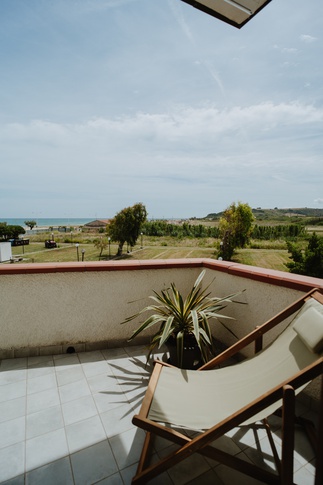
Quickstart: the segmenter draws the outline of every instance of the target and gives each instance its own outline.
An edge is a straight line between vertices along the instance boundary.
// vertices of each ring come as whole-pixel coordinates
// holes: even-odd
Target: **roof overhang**
[[[272,0],[181,0],[202,11],[215,17],[235,27],[240,28],[244,25],[269,3]]]

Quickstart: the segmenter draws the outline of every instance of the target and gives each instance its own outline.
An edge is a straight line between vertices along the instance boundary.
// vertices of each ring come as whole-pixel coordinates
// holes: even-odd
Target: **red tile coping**
[[[0,264],[0,275],[9,275],[47,273],[82,272],[117,271],[149,270],[171,268],[207,268],[211,270],[223,272],[239,277],[252,279],[264,283],[306,291],[314,287],[323,288],[323,279],[309,277],[275,270],[239,264],[233,262],[213,260],[211,259],[195,258],[197,259],[178,259],[156,260],[114,261],[82,262],[54,263]]]

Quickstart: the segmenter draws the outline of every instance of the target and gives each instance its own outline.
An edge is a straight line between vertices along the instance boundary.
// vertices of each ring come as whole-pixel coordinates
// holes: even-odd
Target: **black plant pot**
[[[184,337],[184,343],[182,365],[180,366],[178,362],[177,356],[177,352],[176,339],[173,337],[171,337],[167,340],[166,345],[169,353],[169,357],[168,361],[170,364],[180,368],[194,370],[199,368],[202,364],[201,352],[196,341],[195,337]]]

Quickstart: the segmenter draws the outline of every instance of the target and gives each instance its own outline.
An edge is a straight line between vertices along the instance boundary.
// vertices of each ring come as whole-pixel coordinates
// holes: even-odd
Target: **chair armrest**
[[[154,359],[153,363],[155,364],[157,363],[163,366],[174,368],[177,367],[173,365],[163,361],[157,358],[155,359]]]

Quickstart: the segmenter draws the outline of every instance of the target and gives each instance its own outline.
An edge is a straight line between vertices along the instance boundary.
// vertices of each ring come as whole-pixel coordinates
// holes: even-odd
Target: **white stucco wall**
[[[174,281],[179,289],[186,295],[203,267],[181,267],[169,268],[165,265],[155,269],[128,269],[126,264],[125,269],[121,266],[118,271],[69,271],[10,274],[0,274],[1,297],[0,302],[1,349],[35,347],[106,341],[111,345],[115,342],[126,341],[137,325],[137,321],[124,325],[119,324],[127,317],[153,301],[147,297],[157,291],[167,288]],[[235,317],[234,321],[224,321],[241,338],[257,325],[261,324],[303,294],[304,290],[290,288],[252,279],[246,275],[238,276],[212,268],[206,270],[206,275],[203,281],[204,286],[211,283],[210,290],[211,294],[220,297],[244,290],[236,299],[245,304],[230,304],[223,313]],[[213,323],[214,334],[226,344],[234,343],[234,337],[218,323]]]
[[[226,326],[230,328],[237,337],[241,338],[256,327],[264,323],[270,318],[286,307],[304,294],[304,291],[278,286],[268,283],[256,281],[247,277],[239,277],[224,273],[216,272],[208,270],[206,281],[214,281],[211,287],[216,296],[224,296],[243,291],[241,294],[234,298],[235,301],[241,302],[241,304],[229,304],[223,313],[232,317],[236,320],[223,320]],[[214,332],[219,339],[229,345],[233,344],[236,340],[232,334],[219,323],[213,323]],[[281,326],[264,336],[264,346],[274,339],[284,327]],[[253,348],[245,350],[245,356],[249,355],[253,352]]]
[[[4,349],[73,344],[84,342],[108,341],[112,346],[114,342],[126,341],[136,327],[136,323],[124,325],[119,324],[127,317],[149,303],[148,295],[152,295],[152,290],[166,288],[173,280],[185,293],[200,271],[195,268],[178,271],[173,269],[137,271],[42,273],[37,274],[5,275],[1,277],[1,288],[0,317],[2,337],[0,347]],[[128,303],[134,300],[141,300],[132,304]]]

